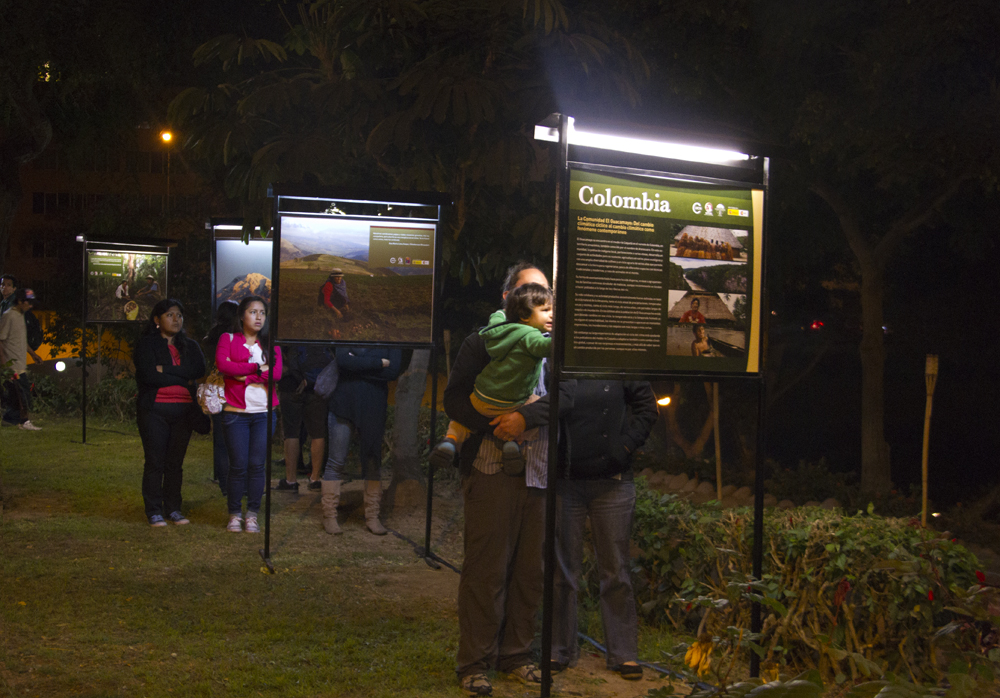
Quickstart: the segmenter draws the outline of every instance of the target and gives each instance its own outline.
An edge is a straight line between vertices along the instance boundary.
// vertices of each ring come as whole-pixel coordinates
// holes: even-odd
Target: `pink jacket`
[[[226,404],[237,409],[246,409],[245,394],[247,384],[262,383],[266,384],[272,370],[274,375],[273,407],[279,406],[277,384],[282,374],[282,360],[280,348],[275,344],[273,360],[268,362],[269,369],[257,375],[257,364],[250,362],[250,353],[245,344],[245,336],[241,333],[225,333],[220,336],[216,351],[216,366],[224,378]]]

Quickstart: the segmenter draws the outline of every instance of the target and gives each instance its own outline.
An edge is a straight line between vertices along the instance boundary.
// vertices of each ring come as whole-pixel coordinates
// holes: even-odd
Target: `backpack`
[[[36,351],[40,347],[44,340],[42,329],[39,321],[32,311],[28,310],[24,315],[26,326],[27,342],[32,351]]]

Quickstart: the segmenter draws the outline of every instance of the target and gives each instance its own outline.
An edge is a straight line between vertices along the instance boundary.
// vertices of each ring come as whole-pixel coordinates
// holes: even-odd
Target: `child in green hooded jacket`
[[[503,309],[492,314],[488,325],[480,331],[491,361],[476,378],[470,401],[477,411],[487,417],[496,417],[513,412],[522,406],[537,399],[533,394],[539,380],[542,360],[551,352],[552,338],[544,335],[552,329],[552,293],[547,287],[532,283],[517,287],[507,295]],[[451,461],[458,449],[472,432],[463,425],[453,419],[449,424],[446,438],[434,448],[435,460]],[[523,470],[524,464],[516,443],[508,442],[504,447],[504,461]]]

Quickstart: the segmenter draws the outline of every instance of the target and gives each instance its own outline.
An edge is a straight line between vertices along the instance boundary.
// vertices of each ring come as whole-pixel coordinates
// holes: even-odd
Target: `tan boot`
[[[365,481],[364,500],[366,525],[370,532],[378,536],[386,535],[388,531],[379,520],[380,505],[382,494],[382,488],[381,481],[377,480],[373,481],[369,480]]]
[[[339,504],[342,482],[339,480],[331,480],[333,481],[321,480],[321,490],[322,494],[321,501],[323,512],[323,525],[324,529],[327,533],[332,535],[341,534],[342,532],[337,520],[337,508]]]

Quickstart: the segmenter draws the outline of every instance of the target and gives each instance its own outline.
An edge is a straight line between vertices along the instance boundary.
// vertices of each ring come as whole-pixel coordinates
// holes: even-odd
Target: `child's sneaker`
[[[457,451],[455,442],[447,438],[436,446],[432,451],[429,459],[431,464],[437,469],[445,468],[453,464]]]
[[[502,451],[502,468],[504,473],[510,476],[516,476],[522,474],[525,468],[525,461],[519,445],[515,442],[509,441],[504,443]]]
[[[242,518],[240,514],[235,514],[230,516],[229,522],[227,526],[227,531],[232,532],[242,532]]]
[[[245,531],[249,533],[259,533],[259,528],[256,514],[248,513],[246,517],[245,524]]]
[[[291,491],[298,492],[299,488],[299,482],[289,482],[283,478],[278,481],[278,483],[273,489],[277,491]]]

